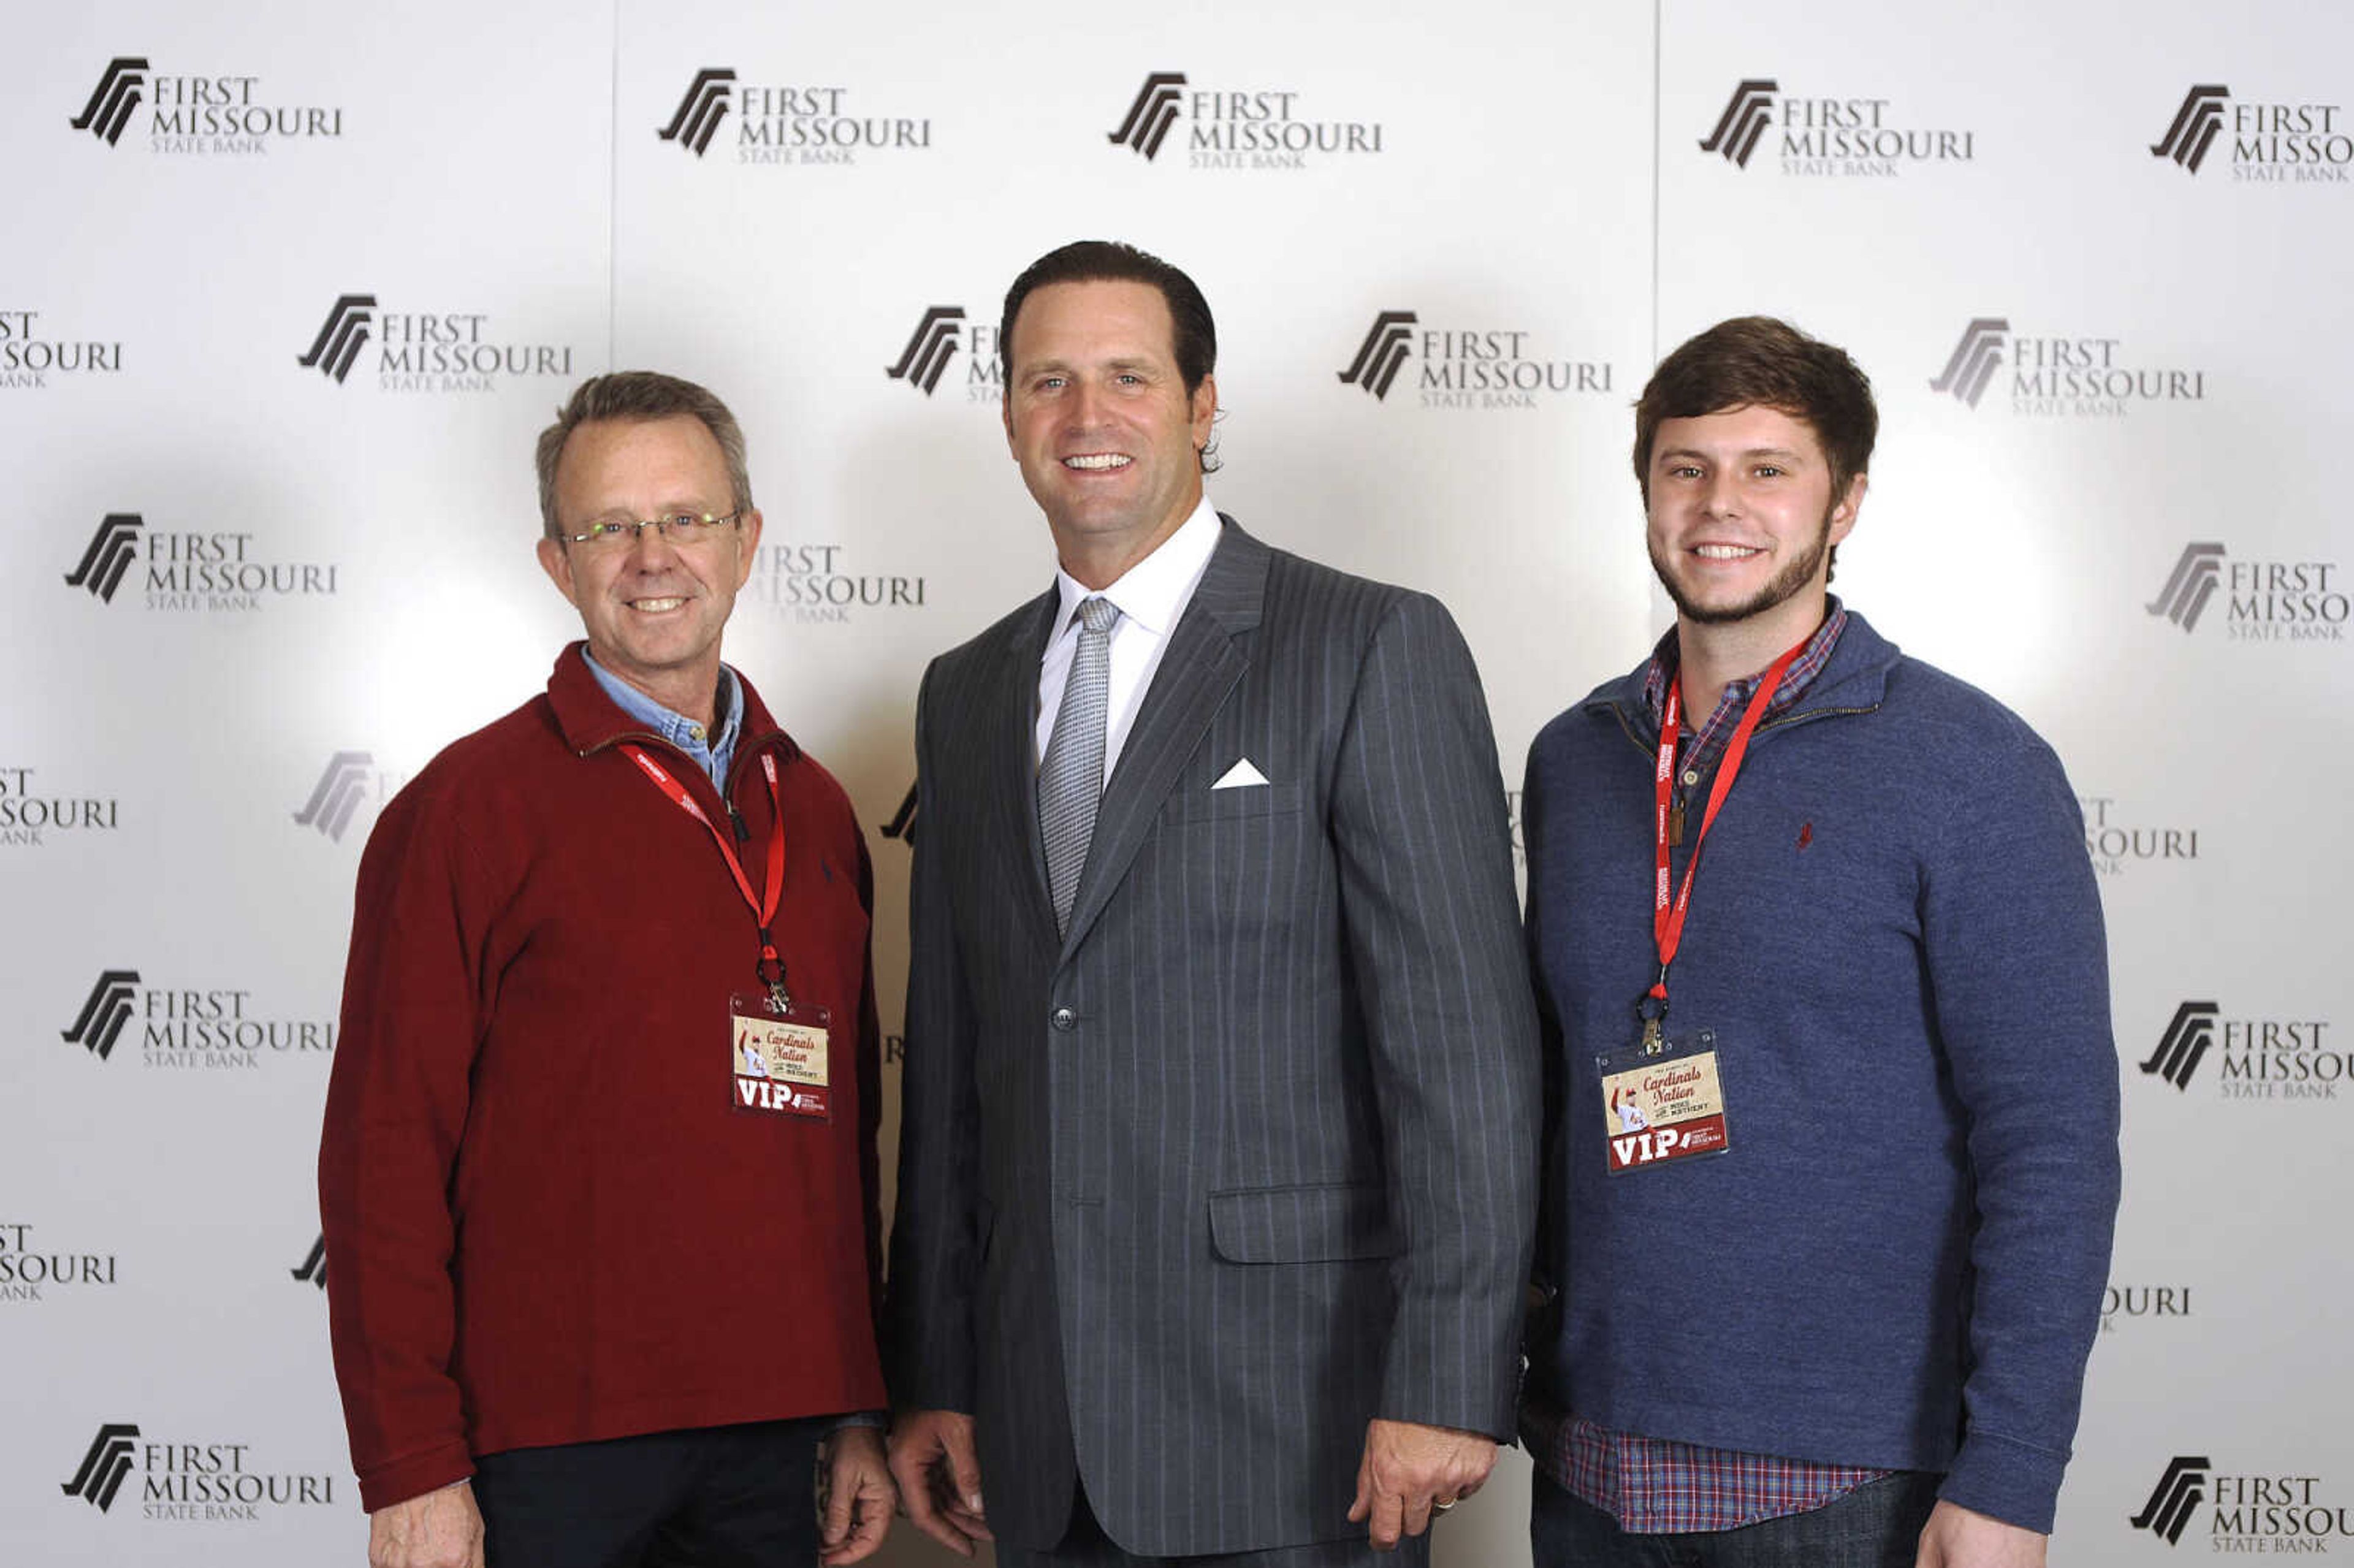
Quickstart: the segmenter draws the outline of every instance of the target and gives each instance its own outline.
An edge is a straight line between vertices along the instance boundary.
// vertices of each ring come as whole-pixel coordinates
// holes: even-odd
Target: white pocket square
[[[1268,779],[1246,758],[1239,760],[1210,787],[1214,790],[1267,785]]]

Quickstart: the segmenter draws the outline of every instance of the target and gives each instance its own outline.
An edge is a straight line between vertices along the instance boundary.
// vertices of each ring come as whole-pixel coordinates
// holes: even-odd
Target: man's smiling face
[[[1704,625],[1735,622],[1770,614],[1781,605],[1826,592],[1829,548],[1844,539],[1854,523],[1865,482],[1857,474],[1842,496],[1833,497],[1830,467],[1817,434],[1807,422],[1777,409],[1752,405],[1660,422],[1654,438],[1649,479],[1649,551],[1655,571],[1684,620]]]
[[[737,594],[749,576],[762,524],[758,511],[747,511],[734,526],[720,528],[713,539],[681,547],[658,529],[645,528],[618,546],[542,539],[539,557],[552,579],[580,613],[592,653],[601,666],[671,708],[695,716],[707,707],[716,684],[721,635]],[[678,416],[646,421],[599,420],[578,426],[567,441],[557,471],[556,499],[558,525],[567,536],[598,523],[629,523],[681,514],[727,514],[737,508],[717,440],[697,418]]]
[[[1066,565],[1086,555],[1132,564],[1181,525],[1201,500],[1200,450],[1210,438],[1216,392],[1209,376],[1189,396],[1175,360],[1172,318],[1160,289],[1149,283],[1128,281],[1092,281],[1045,284],[1024,299],[1013,326],[1004,416],[1009,445],[1031,493],[1046,515]]]

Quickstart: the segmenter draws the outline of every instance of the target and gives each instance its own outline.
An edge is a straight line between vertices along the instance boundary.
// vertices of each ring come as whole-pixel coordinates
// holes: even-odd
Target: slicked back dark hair
[[[1854,476],[1867,471],[1878,429],[1876,407],[1868,377],[1846,353],[1774,317],[1752,316],[1725,320],[1690,339],[1660,361],[1638,402],[1633,465],[1648,506],[1649,461],[1659,427],[1665,419],[1697,418],[1751,405],[1771,408],[1808,423],[1822,446],[1829,467],[1833,502],[1843,498]]]
[[[1017,277],[1005,296],[997,339],[1002,377],[1009,397],[1013,387],[1013,330],[1023,302],[1037,289],[1054,283],[1099,281],[1135,281],[1158,288],[1166,302],[1172,323],[1172,352],[1188,399],[1215,370],[1216,335],[1212,312],[1197,285],[1180,269],[1132,245],[1119,241],[1082,240],[1069,243],[1037,259]],[[1215,470],[1214,436],[1199,456],[1203,472]]]
[[[610,373],[583,382],[558,410],[557,421],[540,433],[535,449],[538,491],[546,536],[555,540],[563,537],[556,509],[556,476],[564,448],[573,431],[584,423],[605,420],[638,423],[684,416],[698,419],[715,439],[723,456],[732,493],[731,509],[745,510],[755,505],[748,481],[745,439],[735,418],[721,398],[699,385],[657,372],[638,370]]]

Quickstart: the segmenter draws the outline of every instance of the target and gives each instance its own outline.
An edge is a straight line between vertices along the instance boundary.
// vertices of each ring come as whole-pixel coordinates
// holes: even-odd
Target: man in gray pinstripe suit
[[[1205,302],[1182,271],[1128,247],[1087,241],[1043,257],[1010,291],[1000,334],[1009,445],[1050,525],[1060,562],[1055,587],[931,666],[917,721],[923,810],[916,853],[898,1210],[886,1311],[895,1468],[915,1522],[955,1550],[994,1536],[1001,1564],[1192,1561],[1322,1568],[1403,1544],[1420,1560],[1429,1517],[1480,1485],[1512,1424],[1520,1313],[1533,1220],[1537,1057],[1496,751],[1472,659],[1446,611],[1431,598],[1347,577],[1262,545],[1202,498],[1215,408],[1214,331]]]

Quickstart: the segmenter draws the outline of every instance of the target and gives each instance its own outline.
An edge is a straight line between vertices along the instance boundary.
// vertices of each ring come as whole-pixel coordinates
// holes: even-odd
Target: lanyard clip
[[[766,988],[774,1007],[780,1012],[790,1010],[792,1005],[791,998],[786,985],[786,970],[782,960],[765,931],[762,935],[762,952],[756,967],[756,972],[760,981]]]
[[[1663,1026],[1668,1012],[1668,1003],[1663,986],[1665,969],[1662,965],[1659,981],[1638,1001],[1634,1011],[1641,1025],[1640,1048],[1646,1055],[1658,1055],[1664,1048]]]

